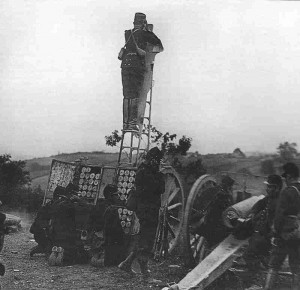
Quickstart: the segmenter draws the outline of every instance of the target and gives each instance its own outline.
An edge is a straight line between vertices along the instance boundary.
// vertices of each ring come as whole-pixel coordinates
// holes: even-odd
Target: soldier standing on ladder
[[[125,43],[124,48],[122,48],[119,55],[119,59],[122,60],[121,66],[122,72],[123,98],[123,129],[128,130],[139,131],[139,124],[142,124],[142,120],[138,120],[138,116],[139,98],[144,85],[144,81],[146,70],[146,61],[145,61],[147,45],[148,43],[159,47],[159,51],[163,51],[163,47],[159,38],[149,29],[147,27],[146,15],[142,13],[136,13],[133,24],[134,24],[134,29],[125,31]]]

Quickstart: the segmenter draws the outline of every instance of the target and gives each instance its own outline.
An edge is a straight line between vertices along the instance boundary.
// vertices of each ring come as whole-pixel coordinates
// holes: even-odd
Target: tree
[[[17,161],[12,161],[11,159],[11,155],[7,154],[3,154],[5,155],[0,155],[0,185],[17,187],[18,186],[29,185],[30,183],[30,176],[29,172],[25,170],[26,162],[21,160]]]
[[[297,146],[297,144],[293,142],[294,143],[285,142],[284,143],[280,143],[280,144],[277,149],[277,151],[279,154],[282,161],[285,162],[293,161],[298,153],[296,148]]]
[[[151,125],[150,128],[150,135],[151,143],[156,145],[161,148],[165,155],[173,155],[173,156],[177,154],[186,155],[187,151],[189,150],[191,146],[192,138],[187,137],[183,136],[179,139],[178,143],[175,143],[175,139],[177,138],[177,134],[172,134],[168,132],[164,134],[155,127]],[[105,136],[107,146],[115,147],[122,140],[122,136],[120,135],[118,130],[114,130],[110,135]],[[143,132],[146,132],[146,127],[144,127]]]
[[[29,172],[25,170],[26,162],[24,161],[11,161],[11,155],[7,154],[3,154],[5,155],[0,155],[0,195],[1,201],[8,205],[14,202],[21,191],[23,191],[30,183],[30,177]]]
[[[177,134],[172,134],[169,132],[163,133],[155,127],[151,125],[150,128],[150,136],[151,144],[155,145],[161,148],[164,154],[164,162],[169,164],[175,168],[175,170],[181,174],[187,183],[192,183],[200,176],[206,173],[206,169],[204,168],[201,156],[198,153],[196,157],[186,156],[188,151],[192,144],[192,138],[188,137],[184,135],[176,143]],[[116,146],[122,139],[122,137],[116,129],[111,135],[105,136],[106,141],[106,145],[112,147]],[[144,133],[146,129],[144,126]]]

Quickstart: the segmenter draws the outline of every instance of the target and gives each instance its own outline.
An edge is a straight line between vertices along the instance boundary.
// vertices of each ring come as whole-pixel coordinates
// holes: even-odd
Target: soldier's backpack
[[[297,215],[288,215],[286,218],[286,224],[288,225],[288,229],[282,231],[281,237],[285,240],[300,240],[300,213],[299,211]],[[294,186],[289,186],[293,188],[297,191],[299,197],[300,197],[300,193],[298,188]]]

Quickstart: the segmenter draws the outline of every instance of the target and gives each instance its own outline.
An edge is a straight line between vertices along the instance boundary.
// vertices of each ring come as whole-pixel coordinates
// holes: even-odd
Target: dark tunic
[[[138,110],[138,100],[143,86],[146,69],[145,64],[145,59],[143,56],[139,56],[132,36],[131,35],[131,30],[126,30],[125,33],[126,48],[124,56],[122,60],[121,66],[122,70],[121,74],[122,76],[123,94],[124,98],[123,107],[123,120],[124,124],[137,124]],[[153,32],[146,31],[141,29],[136,29],[133,33],[134,38],[139,48],[145,50],[148,43],[155,45],[161,45],[161,42]]]
[[[276,209],[274,222],[275,236],[277,239],[276,245],[272,248],[270,261],[269,266],[277,270],[281,267],[286,257],[288,256],[290,268],[293,273],[300,274],[300,240],[286,240],[282,239],[282,234],[288,233],[294,229],[295,225],[294,220],[287,217],[290,215],[296,216],[300,211],[300,198],[299,194],[296,189],[291,186],[294,186],[300,189],[300,183],[295,183],[290,186],[286,187],[280,194],[278,202],[278,205]]]
[[[201,205],[201,210],[205,215],[205,219],[203,224],[198,228],[197,232],[205,237],[208,241],[210,245],[214,245],[221,242],[228,235],[230,231],[224,224],[222,215],[224,210],[233,204],[233,200],[232,195],[224,190],[219,186],[216,186],[205,191],[203,201],[204,199],[204,205]]]
[[[130,195],[126,205],[129,210],[136,211],[137,216],[140,222],[140,227],[139,250],[144,252],[149,255],[151,252],[155,238],[156,230],[158,224],[159,210],[161,203],[161,194],[163,194],[165,187],[164,178],[162,173],[145,164],[142,164],[137,171],[135,180],[136,190],[133,195]]]

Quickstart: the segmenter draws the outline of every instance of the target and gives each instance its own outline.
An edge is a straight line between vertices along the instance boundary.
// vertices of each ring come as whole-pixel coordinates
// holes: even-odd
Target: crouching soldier
[[[221,184],[217,186],[209,188],[203,193],[204,201],[202,205],[201,212],[206,213],[200,215],[192,226],[191,228],[191,232],[205,237],[210,247],[214,246],[219,243],[223,240],[231,233],[231,229],[226,227],[223,222],[223,211],[228,207],[233,205],[232,189],[235,182],[229,175],[223,175],[221,180]]]
[[[125,259],[126,255],[126,238],[125,233],[122,226],[122,221],[120,212],[123,212],[124,207],[124,203],[120,199],[118,190],[115,185],[106,197],[106,198],[110,204],[107,208],[104,215],[104,241],[105,239],[104,248],[104,266],[115,266]]]
[[[111,244],[120,244],[121,246],[123,232],[119,234],[122,236],[115,235],[111,236],[114,231],[111,227],[117,227],[116,231],[119,233],[120,224],[118,223],[114,224],[114,221],[118,219],[117,209],[121,202],[119,198],[118,190],[116,186],[109,183],[104,189],[103,194],[105,199],[98,199],[97,203],[90,215],[88,223],[88,228],[89,232],[92,232],[91,243],[91,262],[92,266],[99,267],[116,264],[115,260],[114,255],[117,255],[118,251],[117,252],[111,251]],[[112,224],[109,223],[112,221]]]
[[[33,223],[30,228],[30,233],[32,233],[36,242],[38,245],[32,248],[30,252],[30,257],[33,257],[33,255],[39,253],[46,254],[46,256],[50,255],[52,246],[51,240],[49,234],[49,225],[51,217],[51,209],[53,205],[59,198],[59,196],[64,195],[66,189],[60,186],[57,186],[53,193],[53,199],[49,202],[44,205],[38,210],[37,215]]]
[[[50,231],[52,243],[53,245],[52,252],[49,258],[49,264],[53,266],[54,265],[61,265],[64,263],[71,264],[75,263],[76,257],[76,236],[75,211],[75,207],[73,202],[71,199],[72,195],[76,189],[74,185],[70,183],[65,190],[65,195],[60,196],[58,200],[54,202],[51,208],[51,212]]]

